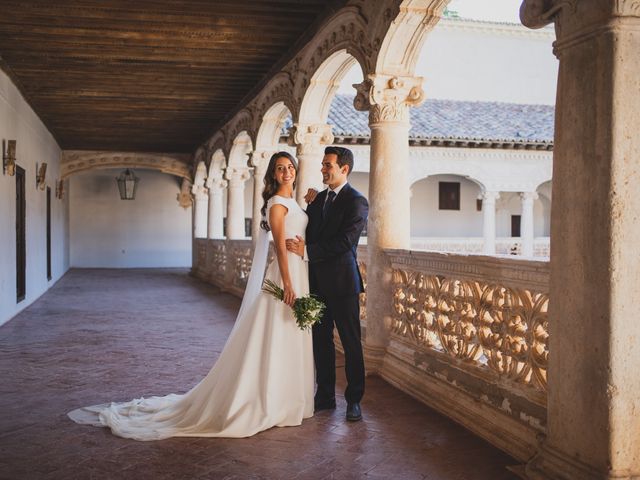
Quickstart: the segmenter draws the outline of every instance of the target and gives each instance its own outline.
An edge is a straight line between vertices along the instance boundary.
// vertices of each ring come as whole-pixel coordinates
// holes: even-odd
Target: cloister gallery
[[[308,187],[323,188],[319,169],[325,146],[337,144],[351,147],[356,157],[351,182],[370,199],[369,220],[357,254],[366,285],[360,310],[367,374],[384,389],[393,386],[472,432],[511,457],[511,472],[527,479],[640,479],[639,399],[640,325],[635,320],[634,300],[640,292],[640,263],[635,255],[640,234],[639,154],[640,94],[640,3],[634,0],[524,0],[519,15],[524,26],[463,20],[445,12],[448,0],[164,2],[147,1],[137,7],[110,2],[9,2],[0,22],[0,135],[3,139],[3,174],[0,178],[0,240],[0,345],[0,366],[9,386],[40,366],[27,362],[29,344],[48,349],[47,341],[30,342],[29,314],[65,324],[61,311],[37,306],[61,287],[72,310],[85,285],[71,277],[77,268],[184,267],[201,283],[215,286],[223,304],[243,295],[260,220],[262,180],[270,156],[287,149],[299,159],[297,199],[300,204]],[[428,87],[462,81],[453,73],[459,50],[477,42],[497,50],[507,43],[519,60],[490,55],[477,59],[512,72],[513,97],[497,103],[479,98],[433,98]],[[12,409],[2,423],[0,459],[12,473],[20,460],[8,437],[29,428],[18,422],[21,393],[10,390]],[[118,203],[115,177],[128,168],[141,178],[136,201]],[[63,478],[60,470],[5,478]],[[142,286],[128,293],[128,301],[145,305]],[[101,285],[110,271],[92,270],[87,275]],[[91,344],[114,323],[82,337]],[[431,71],[429,62],[440,54],[442,68]],[[56,375],[56,385],[83,385]],[[464,78],[471,91],[482,79]],[[105,478],[126,478],[105,468]],[[358,79],[351,90],[345,84],[354,74]],[[452,462],[465,464],[465,453]]]

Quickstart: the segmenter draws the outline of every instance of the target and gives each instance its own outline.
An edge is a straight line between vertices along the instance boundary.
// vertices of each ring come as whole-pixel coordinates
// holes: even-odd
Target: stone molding
[[[189,155],[175,154],[159,154],[147,153],[87,151],[73,150],[62,151],[61,176],[64,179],[76,173],[96,169],[119,168],[139,168],[156,170],[168,174],[187,179],[192,179],[191,168],[189,162]]]
[[[503,258],[492,256],[470,255],[457,255],[434,252],[422,252],[393,249],[385,250],[393,269],[411,269],[418,270],[423,273],[434,275],[451,274],[461,279],[502,284],[539,292],[548,292],[549,286],[549,263],[545,261],[520,260],[512,258]]]

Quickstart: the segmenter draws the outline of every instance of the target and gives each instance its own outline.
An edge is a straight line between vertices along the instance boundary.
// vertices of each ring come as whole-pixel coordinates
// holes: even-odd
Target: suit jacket
[[[306,244],[309,261],[310,292],[326,297],[335,297],[358,294],[364,291],[361,275],[357,263],[357,249],[358,241],[367,221],[368,205],[366,198],[347,183],[339,192],[324,219],[321,216],[328,190],[321,191],[307,209],[309,220],[306,231]]]

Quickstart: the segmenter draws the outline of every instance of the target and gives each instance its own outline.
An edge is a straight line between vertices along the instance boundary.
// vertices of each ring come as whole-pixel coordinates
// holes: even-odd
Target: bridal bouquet
[[[303,297],[299,297],[295,300],[292,308],[297,325],[301,330],[305,330],[320,322],[325,307],[324,303],[319,300],[313,295],[308,295]],[[271,280],[265,279],[262,290],[270,294],[276,298],[282,301],[284,297],[284,290]]]

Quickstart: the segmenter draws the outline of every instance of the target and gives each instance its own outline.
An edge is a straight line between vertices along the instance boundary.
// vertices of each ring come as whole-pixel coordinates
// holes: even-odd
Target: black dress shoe
[[[348,404],[346,412],[346,417],[347,421],[355,422],[362,420],[362,414],[360,404],[356,402],[357,403],[352,403]]]
[[[336,405],[335,398],[334,400],[324,401],[314,401],[314,411],[317,412],[323,410],[329,410],[336,409]]]

